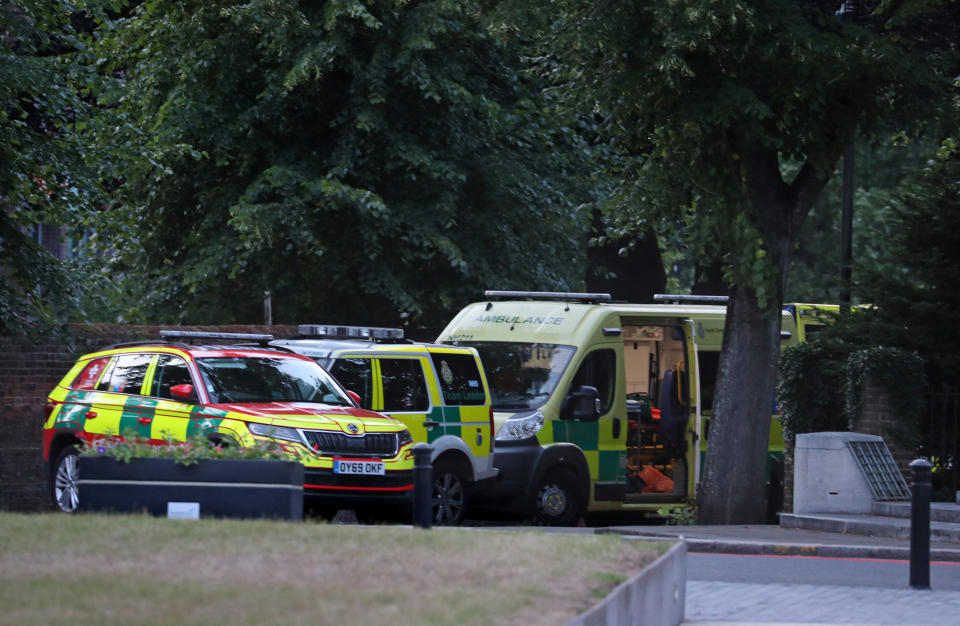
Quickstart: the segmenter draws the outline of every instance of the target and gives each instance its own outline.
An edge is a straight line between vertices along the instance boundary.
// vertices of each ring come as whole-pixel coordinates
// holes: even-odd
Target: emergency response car
[[[299,339],[277,340],[271,343],[313,357],[346,388],[359,394],[361,406],[398,419],[409,429],[415,442],[428,442],[433,449],[431,456],[433,465],[433,511],[435,524],[461,524],[478,483],[497,475],[493,465],[493,416],[487,384],[477,351],[473,348],[417,343],[403,339],[403,329],[316,325],[301,325]]]
[[[48,397],[43,435],[43,457],[51,463],[51,494],[58,509],[72,513],[79,503],[77,452],[82,443],[132,432],[154,444],[186,440],[198,434],[223,445],[249,446],[268,439],[275,442],[305,467],[304,498],[330,508],[387,508],[402,511],[410,510],[413,485],[412,439],[409,430],[396,420],[358,407],[353,398],[312,359],[280,349],[254,345],[189,345],[184,341],[270,341],[270,335],[160,331],[166,340],[115,345],[81,357]]]

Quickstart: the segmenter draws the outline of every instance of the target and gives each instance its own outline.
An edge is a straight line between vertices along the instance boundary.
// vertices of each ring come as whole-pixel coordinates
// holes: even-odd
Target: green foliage
[[[789,260],[805,218],[855,129],[866,139],[893,128],[907,136],[943,114],[957,67],[957,30],[946,26],[958,18],[956,3],[934,2],[906,8],[886,5],[859,24],[836,19],[837,3],[722,0],[690,0],[682,2],[555,2],[552,19],[542,30],[552,54],[544,63],[570,64],[573,83],[568,93],[574,105],[588,105],[602,121],[597,134],[606,141],[623,182],[608,199],[621,227],[641,237],[652,222],[662,234],[680,240],[691,258],[723,258],[728,267],[728,280],[756,288],[759,302],[778,301]]]
[[[8,335],[47,331],[65,318],[84,319],[84,284],[74,279],[73,268],[62,264],[35,241],[42,227],[58,226],[68,234],[80,238],[89,220],[96,184],[85,164],[78,129],[83,125],[88,105],[79,88],[87,82],[88,70],[81,62],[85,38],[77,25],[102,16],[99,2],[76,3],[59,0],[22,0],[0,4],[0,333]]]
[[[785,349],[781,355],[777,394],[784,440],[788,448],[792,447],[797,434],[825,431],[844,431],[850,429],[849,420],[844,412],[845,392],[847,379],[846,364],[849,348],[841,342],[815,340],[794,345]]]
[[[860,413],[862,405],[862,390],[868,381],[886,390],[891,414],[894,418],[889,435],[914,450],[921,444],[921,425],[927,410],[927,390],[924,360],[917,354],[902,349],[882,346],[876,346],[851,353],[847,361],[846,412],[852,422]]]
[[[951,147],[952,137],[947,137],[923,170],[913,175],[886,206],[882,226],[887,235],[886,264],[860,267],[857,287],[863,299],[873,305],[866,315],[851,320],[850,330],[879,343],[924,355],[930,383],[959,385],[956,372],[960,369],[960,330],[956,323],[956,311],[960,309],[960,292],[956,287],[956,277],[960,269],[960,248],[956,244],[956,235],[960,225],[960,153]]]
[[[112,21],[96,46],[97,63],[104,77],[118,77],[99,94],[104,110],[94,129],[101,143],[120,156],[103,175],[118,182],[109,223],[103,225],[100,245],[113,252],[108,272],[125,287],[130,305],[129,320],[211,322],[260,321],[262,294],[272,292],[274,320],[441,325],[451,312],[486,288],[570,289],[582,281],[587,216],[578,209],[577,158],[562,151],[572,133],[553,127],[533,86],[519,72],[520,58],[485,29],[470,3],[437,0],[415,3],[387,0],[308,2],[287,0],[244,3],[154,0],[137,6],[129,17]]]
[[[778,396],[785,443],[791,448],[797,434],[825,431],[842,431],[855,429],[862,405],[862,391],[867,382],[874,384],[887,393],[891,415],[895,417],[887,435],[908,447],[915,448],[920,444],[921,421],[926,411],[926,381],[924,360],[918,355],[895,347],[877,346],[860,349],[859,338],[841,323],[840,327],[819,333],[814,340],[788,347],[782,354],[778,387]],[[868,314],[857,311],[856,316]]]
[[[254,446],[242,447],[235,445],[224,445],[210,441],[205,435],[198,434],[184,441],[177,441],[168,436],[165,444],[159,445],[151,444],[148,439],[137,436],[135,432],[131,430],[118,437],[110,437],[97,439],[83,446],[79,453],[84,456],[101,456],[113,458],[120,462],[129,462],[133,459],[148,458],[173,458],[177,464],[186,466],[195,465],[201,459],[245,459],[256,460],[277,459],[281,460],[289,458],[278,443],[258,441]]]
[[[687,507],[663,507],[657,510],[657,515],[665,519],[667,525],[695,525],[697,522],[697,511],[695,506],[692,505]]]

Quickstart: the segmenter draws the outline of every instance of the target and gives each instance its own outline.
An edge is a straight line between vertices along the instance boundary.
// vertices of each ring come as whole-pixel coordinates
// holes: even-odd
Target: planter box
[[[195,465],[185,466],[164,458],[133,459],[129,462],[120,462],[112,458],[80,456],[79,461],[79,511],[147,512],[159,516],[167,516],[172,509],[186,510],[203,516],[249,518],[273,518],[302,521],[304,466],[297,461],[204,459]]]

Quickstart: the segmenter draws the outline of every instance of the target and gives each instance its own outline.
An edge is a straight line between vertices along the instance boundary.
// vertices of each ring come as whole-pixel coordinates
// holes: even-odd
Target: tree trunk
[[[627,245],[628,239],[613,239],[601,246],[591,246],[588,250],[588,264],[586,282],[586,291],[611,293],[615,300],[639,303],[652,302],[654,294],[664,292],[666,285],[666,275],[656,236],[649,228],[642,238],[637,239],[632,249],[625,256],[619,253],[620,249]],[[593,227],[595,233],[607,235],[600,211],[593,210]]]
[[[780,338],[780,301],[769,302],[761,309],[753,288],[733,286],[729,303],[707,447],[705,469],[698,496],[698,521],[705,524],[766,523],[765,470],[771,417],[774,405]]]

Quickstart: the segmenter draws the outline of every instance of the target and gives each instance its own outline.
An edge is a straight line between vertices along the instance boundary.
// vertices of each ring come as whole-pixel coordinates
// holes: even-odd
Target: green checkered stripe
[[[141,417],[155,418],[155,410],[158,400],[134,396],[127,399],[124,403],[118,426],[118,434],[125,436],[133,432],[138,438],[151,439],[154,422],[144,424],[139,421]]]
[[[219,427],[223,420],[228,414],[226,411],[204,407],[193,406],[190,412],[186,435],[188,439],[198,434],[206,434],[219,431]]]
[[[460,415],[460,411],[458,407],[446,407],[445,411],[443,407],[435,406],[431,410],[426,416],[426,421],[433,421],[443,424],[442,428],[435,428],[427,432],[427,443],[431,443],[443,435],[453,435],[461,438],[462,428],[458,425],[461,420]]]
[[[82,430],[85,428],[86,420],[85,413],[89,410],[90,396],[93,392],[72,390],[67,393],[63,403],[60,407],[55,420],[55,427],[59,428],[72,427]]]
[[[626,478],[626,454],[624,449],[600,449],[599,440],[599,424],[595,422],[586,422],[551,420],[546,423],[543,431],[550,430],[551,441],[555,443],[570,443],[575,445],[583,451],[591,467],[591,473],[596,472],[595,480],[603,482],[624,482]],[[545,433],[541,431],[541,442],[547,443]],[[546,428],[547,424],[553,428]]]

